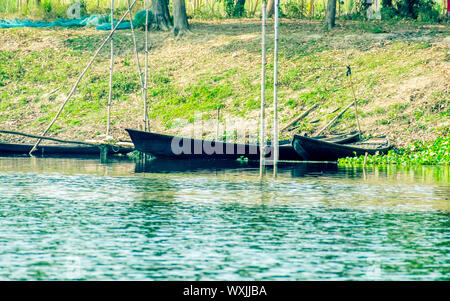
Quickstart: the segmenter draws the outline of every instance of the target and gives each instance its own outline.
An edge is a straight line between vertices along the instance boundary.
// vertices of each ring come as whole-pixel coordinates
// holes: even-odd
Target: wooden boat
[[[210,160],[222,159],[235,160],[241,157],[245,157],[249,160],[260,160],[260,148],[258,144],[244,144],[188,138],[141,131],[130,129],[126,129],[137,150],[141,152],[149,154],[156,157],[183,159],[212,159]],[[279,150],[279,160],[303,160],[295,151],[290,141],[280,141]],[[356,132],[348,134],[338,135],[330,137],[326,136],[316,138],[325,139],[340,143],[346,143],[357,140],[359,136]],[[269,145],[266,149],[266,157],[270,157],[272,153],[273,147]]]
[[[386,154],[391,147],[388,139],[384,138],[378,138],[362,142],[358,142],[346,144],[341,144],[315,139],[309,137],[294,135],[293,142],[293,147],[297,154],[306,160],[317,161],[337,161],[339,158],[350,157],[365,155],[366,153],[372,155],[377,153],[382,154]]]
[[[91,145],[84,145],[64,144],[59,145],[39,145],[35,152],[32,154],[37,155],[99,155],[101,152],[101,146]],[[34,145],[30,144],[18,144],[6,143],[0,142],[0,154],[8,155],[15,154],[28,154]],[[108,154],[114,154],[119,153],[124,154],[130,152],[134,150],[133,148],[115,147],[116,146],[106,145]]]

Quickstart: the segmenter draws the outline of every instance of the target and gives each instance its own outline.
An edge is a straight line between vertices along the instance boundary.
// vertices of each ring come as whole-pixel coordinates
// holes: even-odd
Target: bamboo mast
[[[66,140],[48,137],[30,134],[20,132],[12,131],[0,130],[0,133],[15,135],[20,135],[25,137],[36,138],[58,142],[63,143],[73,144],[92,145],[98,145],[100,144],[87,142],[78,141]]]
[[[130,12],[129,16],[130,20],[130,24],[133,40],[135,54],[136,58],[139,77],[141,83],[141,87],[142,95],[144,105],[145,107],[146,101],[146,85],[145,83],[147,79],[145,74],[145,80],[143,77],[142,72],[143,74],[142,69],[140,63],[137,47],[136,37],[135,34],[133,22],[132,13]],[[148,119],[144,118],[144,128],[146,132],[147,130],[147,120]],[[128,6],[130,6],[130,0],[127,0]],[[147,65],[147,58],[146,60],[146,67]],[[147,16],[148,12],[146,12]]]
[[[86,67],[79,76],[77,80],[68,95],[65,100],[60,107],[57,113],[51,122],[41,136],[45,136],[60,115],[63,109],[70,99],[74,93],[80,82],[83,77],[93,63],[96,57],[97,57],[101,50],[110,39],[117,28],[122,22],[130,11],[130,7],[124,14],[114,28],[114,29],[102,43],[95,53],[91,60]],[[42,140],[42,138],[39,138],[29,153],[31,155],[36,149]],[[138,0],[134,0],[132,6],[133,7]]]
[[[220,121],[220,106],[217,110],[217,115],[216,130],[216,141],[220,141],[219,137]]]
[[[354,102],[352,102],[346,107],[338,114],[327,124],[321,129],[316,133],[315,132],[315,136],[319,136],[328,128],[335,123],[337,119],[345,113],[350,107],[354,105]]]
[[[265,88],[266,66],[266,1],[263,1],[261,5],[262,15],[262,40],[261,44],[262,48],[262,58],[261,65],[262,63],[261,74],[261,89],[260,120],[260,169],[262,173],[265,163],[265,158],[264,153],[266,145],[265,140]]]
[[[278,18],[279,12],[279,0],[275,0],[274,7],[274,29],[275,33],[274,50],[274,76],[273,107],[274,112],[273,127],[273,138],[274,160],[273,159],[274,167],[274,172],[276,172],[276,167],[278,162],[279,154],[279,143],[278,120],[278,101],[277,97],[278,77],[278,38],[279,22]]]
[[[357,101],[356,97],[352,80],[351,76],[352,76],[351,68],[349,64],[347,67],[347,72],[346,74],[349,78],[351,88],[354,99],[354,103],[355,115],[357,123],[359,133],[360,137],[362,132],[360,126],[358,112]]]
[[[292,120],[285,126],[280,130],[280,133],[285,131],[308,115],[311,111],[318,107],[318,106],[319,105],[315,104],[309,108],[300,115]]]
[[[145,5],[146,14],[145,31],[145,66],[144,87],[144,94],[143,98],[144,104],[144,124],[145,131],[148,131],[150,127],[149,125],[148,112],[147,96],[148,86],[148,55],[149,51],[148,50],[149,34],[148,30],[149,22],[149,2],[150,1],[146,0]]]
[[[111,46],[111,54],[110,71],[109,92],[109,97],[107,105],[107,123],[106,136],[109,136],[110,132],[110,128],[111,108],[112,97],[113,83],[113,76],[114,56],[114,45],[113,36],[111,36],[111,42],[110,40]],[[111,33],[113,33],[114,29],[114,0],[111,0]]]

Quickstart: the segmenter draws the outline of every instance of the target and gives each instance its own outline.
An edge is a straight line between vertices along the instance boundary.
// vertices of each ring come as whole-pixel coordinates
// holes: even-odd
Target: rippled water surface
[[[123,160],[101,164],[97,159],[5,158],[0,158],[0,280],[71,279],[96,280],[337,280],[450,280],[450,235],[449,230],[450,188],[448,167],[375,168],[343,168],[332,165],[299,165],[281,168],[275,180],[270,168],[262,181],[257,168],[236,163],[201,163],[177,161],[151,161],[144,164]]]

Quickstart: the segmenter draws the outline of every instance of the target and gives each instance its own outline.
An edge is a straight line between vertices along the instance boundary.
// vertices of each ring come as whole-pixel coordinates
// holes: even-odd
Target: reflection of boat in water
[[[194,159],[215,160],[222,159],[235,160],[241,157],[245,157],[249,160],[260,160],[260,150],[258,144],[244,144],[216,141],[179,137],[135,130],[130,129],[126,129],[138,151],[158,157],[177,159]],[[303,160],[295,151],[290,141],[280,141],[279,150],[279,160]],[[345,134],[340,134],[329,136],[323,136],[310,138],[319,140],[330,141],[336,143],[347,143],[358,140],[359,136],[357,132]],[[269,144],[267,147],[267,157],[273,154],[272,148]]]
[[[317,177],[329,175],[338,173],[338,165],[333,163],[305,163],[301,164],[297,164],[289,166],[290,173],[292,178],[299,177],[306,177],[304,176],[313,177]]]
[[[225,160],[183,160],[183,161],[160,158],[153,159],[136,161],[135,169],[135,173],[200,173],[204,172],[207,173],[232,170],[241,171],[248,171],[259,175],[259,163],[255,162],[245,162]],[[335,173],[339,170],[337,164],[331,163],[305,163],[299,162],[295,164],[280,164],[278,167],[278,173],[280,174],[289,173],[292,177],[315,176],[319,176],[331,173]],[[271,166],[267,166],[268,169],[272,168]]]
[[[214,172],[219,170],[232,169],[238,169],[260,167],[255,165],[251,165],[246,162],[242,162],[235,160],[201,160],[196,159],[179,161],[181,160],[172,160],[165,158],[155,158],[148,160],[140,160],[136,163],[135,172],[138,173],[172,173],[195,172]]]

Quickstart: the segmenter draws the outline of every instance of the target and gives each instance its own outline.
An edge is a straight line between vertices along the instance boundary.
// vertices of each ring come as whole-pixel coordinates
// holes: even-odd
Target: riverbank
[[[296,131],[312,134],[330,121],[343,108],[353,100],[349,79],[345,75],[346,65],[350,64],[353,71],[352,79],[358,101],[361,127],[366,136],[387,135],[399,148],[417,140],[432,141],[439,137],[448,135],[450,125],[449,110],[450,88],[450,28],[446,25],[428,25],[409,23],[352,22],[343,20],[334,31],[325,31],[321,22],[282,19],[280,29],[279,80],[279,114],[282,128],[291,119],[315,103],[319,104],[319,109],[310,113]],[[173,134],[182,134],[200,112],[204,120],[215,120],[218,106],[221,108],[221,120],[234,119],[235,128],[227,128],[228,135],[247,122],[257,120],[259,115],[260,75],[260,22],[255,19],[208,21],[191,20],[191,33],[180,39],[174,39],[171,32],[151,32],[149,95],[150,126],[152,131]],[[0,128],[39,135],[46,128],[78,76],[87,64],[106,33],[87,28],[77,29],[46,29],[19,28],[0,30]],[[108,99],[109,69],[109,47],[105,47],[49,134],[53,137],[83,140],[95,139],[106,131],[106,104]],[[129,140],[123,128],[138,128],[142,126],[143,105],[131,33],[127,29],[114,35],[116,51],[112,113],[112,135],[115,140]],[[267,77],[268,127],[270,132],[273,71],[273,24],[268,24],[268,63]],[[330,131],[335,132],[357,129],[354,110],[350,109],[344,114]],[[216,126],[203,128],[203,138],[215,137]],[[0,141],[26,142],[25,138],[0,135]],[[144,46],[144,33],[137,31],[138,48],[141,54]]]

